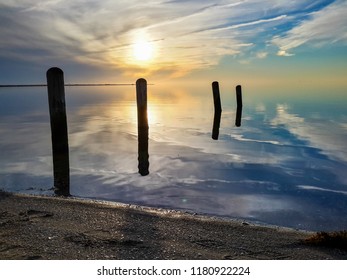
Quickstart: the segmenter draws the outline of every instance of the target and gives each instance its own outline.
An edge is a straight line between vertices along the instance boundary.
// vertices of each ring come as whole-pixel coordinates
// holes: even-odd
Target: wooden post
[[[236,86],[236,92],[237,108],[235,124],[238,128],[239,127],[241,126],[242,108],[243,107],[242,100],[242,92],[241,85],[237,85],[239,86]]]
[[[148,133],[149,127],[148,123],[147,106],[147,81],[141,78],[136,81],[137,108],[138,126],[138,165],[139,173],[143,176],[149,175],[149,164],[148,157],[149,159],[148,148]]]
[[[55,67],[49,69],[46,74],[47,80],[48,95],[50,118],[51,132],[52,144],[53,162],[54,184],[55,195],[70,196],[69,160],[69,154],[68,139],[67,124],[65,102],[64,79],[62,70]]]
[[[214,102],[214,117],[212,133],[212,139],[217,140],[218,140],[221,117],[222,110],[220,96],[219,85],[220,84],[216,81],[212,83],[213,96]]]

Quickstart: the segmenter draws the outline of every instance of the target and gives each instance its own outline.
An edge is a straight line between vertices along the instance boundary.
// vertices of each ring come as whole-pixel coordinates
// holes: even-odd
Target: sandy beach
[[[272,260],[289,259],[347,259],[347,252],[342,249],[312,246],[302,242],[308,237],[314,233],[285,228],[261,226],[242,221],[230,220],[190,214],[184,212],[97,201],[67,198],[37,196],[0,192],[0,259],[59,259],[63,260],[86,259],[268,259]]]

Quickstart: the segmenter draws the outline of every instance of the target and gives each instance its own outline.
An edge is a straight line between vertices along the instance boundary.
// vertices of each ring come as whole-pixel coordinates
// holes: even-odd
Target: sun
[[[133,46],[133,53],[134,57],[137,61],[146,62],[150,61],[152,59],[153,55],[153,48],[152,43],[144,40],[138,40]]]

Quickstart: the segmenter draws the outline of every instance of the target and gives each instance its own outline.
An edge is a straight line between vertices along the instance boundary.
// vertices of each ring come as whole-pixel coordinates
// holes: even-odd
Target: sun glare
[[[147,41],[142,40],[135,43],[133,49],[134,58],[138,61],[146,62],[152,59],[153,55],[153,47],[151,43]]]

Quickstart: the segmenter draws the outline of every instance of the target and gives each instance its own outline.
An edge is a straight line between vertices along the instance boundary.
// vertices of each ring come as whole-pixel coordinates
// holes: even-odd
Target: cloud
[[[257,58],[262,59],[266,58],[268,55],[268,53],[266,52],[259,52],[256,54]]]
[[[286,18],[286,15],[281,15],[276,17],[267,19],[260,19],[258,20],[241,23],[235,24],[229,26],[217,28],[216,29],[212,28],[209,30],[215,30],[219,31],[223,30],[237,29],[239,28],[252,26],[275,21],[281,20]]]
[[[295,55],[287,52],[288,51],[283,50],[279,50],[277,53],[278,56],[288,56],[286,57],[290,56],[292,56]]]
[[[336,43],[337,42],[347,43],[347,1],[337,1],[321,10],[313,12],[309,15],[309,19],[303,21],[283,35],[275,36],[272,41],[279,48],[278,55],[281,56],[291,56],[290,51],[302,45],[307,44],[318,46]]]

